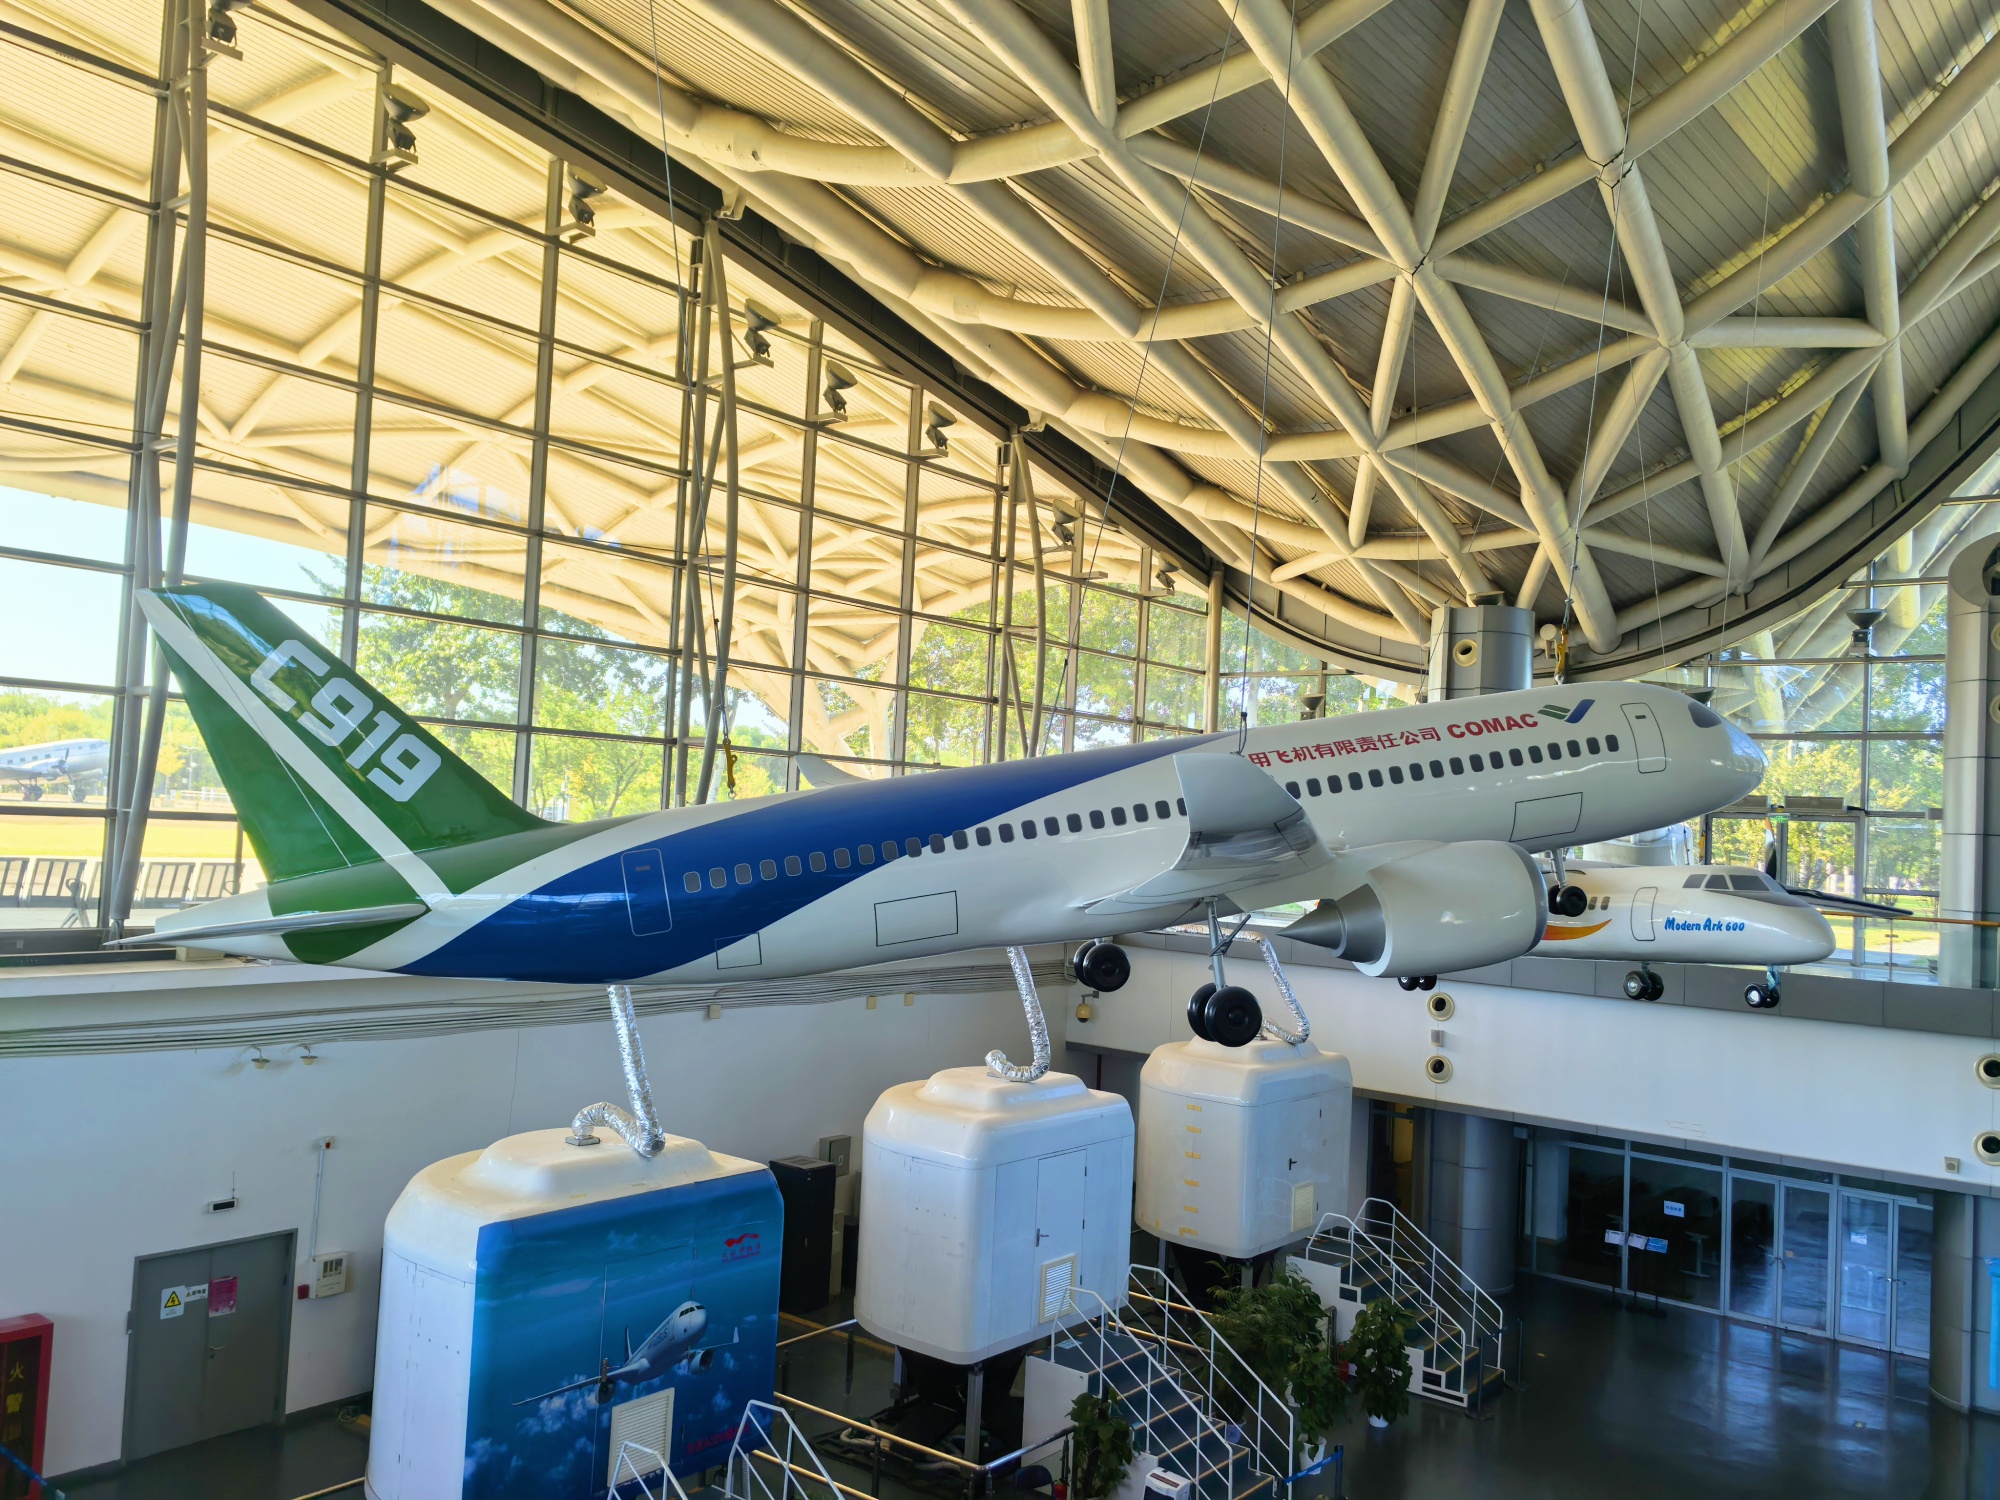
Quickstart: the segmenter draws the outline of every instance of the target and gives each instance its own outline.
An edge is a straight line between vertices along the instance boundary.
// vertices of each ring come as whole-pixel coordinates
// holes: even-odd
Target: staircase
[[[1510,1343],[1518,1357],[1518,1330],[1508,1328],[1502,1307],[1396,1207],[1379,1198],[1365,1200],[1358,1220],[1339,1213],[1324,1214],[1302,1257],[1308,1267],[1330,1267],[1336,1274],[1329,1303],[1354,1310],[1388,1296],[1412,1319],[1412,1392],[1473,1410],[1480,1409],[1491,1388],[1519,1374],[1506,1362]],[[1326,1298],[1326,1281],[1318,1280]]]
[[[723,1494],[729,1500],[837,1500],[860,1494],[837,1483],[788,1412],[767,1402],[754,1400],[747,1402],[726,1464]],[[676,1482],[674,1488],[679,1500],[688,1500]]]
[[[1193,1500],[1289,1500],[1290,1445],[1266,1452],[1257,1431],[1237,1424],[1221,1410],[1199,1374],[1204,1359],[1211,1371],[1220,1363],[1196,1340],[1174,1350],[1180,1361],[1171,1366],[1159,1356],[1172,1337],[1138,1318],[1123,1316],[1094,1291],[1079,1287],[1070,1293],[1050,1343],[1050,1358],[1059,1366],[1088,1374],[1094,1389],[1115,1399],[1132,1428],[1135,1454],[1151,1454],[1157,1464],[1193,1480]]]

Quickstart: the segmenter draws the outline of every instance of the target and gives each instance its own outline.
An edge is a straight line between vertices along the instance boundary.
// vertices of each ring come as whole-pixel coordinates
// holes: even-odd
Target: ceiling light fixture
[[[937,405],[931,405],[928,410],[924,434],[928,445],[918,456],[928,458],[944,457],[949,451],[949,441],[946,430],[958,420],[952,413]]]
[[[429,114],[430,106],[417,95],[384,79],[378,95],[384,119],[384,147],[373,159],[373,164],[390,174],[418,164],[417,143],[409,124]]]
[[[571,169],[565,172],[563,217],[557,235],[565,244],[575,244],[594,235],[596,215],[591,201],[608,190],[606,185]]]
[[[826,372],[822,398],[826,413],[821,420],[828,423],[844,421],[849,413],[845,393],[858,385],[857,378],[838,365],[828,364]]]

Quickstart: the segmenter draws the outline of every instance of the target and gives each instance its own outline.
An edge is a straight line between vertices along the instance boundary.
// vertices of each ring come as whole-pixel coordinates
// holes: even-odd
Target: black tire
[[[1415,976],[1399,976],[1396,981],[1401,989],[1407,992],[1414,992],[1418,987],[1418,982]]]
[[[1208,996],[1204,1007],[1207,1033],[1213,1041],[1228,1047],[1242,1047],[1256,1039],[1262,1028],[1261,1009],[1254,995],[1243,987],[1231,985],[1215,991]]]
[[[1623,982],[1623,990],[1628,999],[1637,1000],[1645,1000],[1651,998],[1652,977],[1639,971],[1629,971]]]
[[[43,794],[41,786],[30,783],[23,787],[23,800],[32,802],[40,800]]]
[[[1122,947],[1109,943],[1097,943],[1079,952],[1075,966],[1080,980],[1086,987],[1102,993],[1111,993],[1120,989],[1130,980],[1131,966],[1129,957]]]
[[[1416,990],[1427,992],[1435,988],[1438,979],[1434,975],[1418,976],[1415,982]]]
[[[1196,1037],[1205,1040],[1215,1040],[1209,1031],[1206,1013],[1207,1002],[1216,992],[1216,986],[1211,982],[1205,982],[1193,994],[1188,1004],[1187,1017],[1190,1028]]]
[[[1551,889],[1549,896],[1549,909],[1552,914],[1573,918],[1582,915],[1588,906],[1589,897],[1581,887],[1573,885],[1562,885]]]
[[[1647,992],[1643,998],[1649,1001],[1657,1002],[1663,997],[1665,985],[1663,977],[1657,974],[1649,976],[1649,984]]]
[[[1776,987],[1760,983],[1754,983],[1746,987],[1744,995],[1747,1004],[1753,1009],[1765,1009],[1774,1008],[1779,1002],[1779,993]]]

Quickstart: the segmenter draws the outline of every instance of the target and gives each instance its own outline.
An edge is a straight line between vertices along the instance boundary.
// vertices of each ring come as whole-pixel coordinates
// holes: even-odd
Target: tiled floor
[[[1387,1431],[1369,1429],[1357,1410],[1333,1434],[1345,1448],[1345,1492],[1357,1500],[1476,1498],[1486,1500],[1727,1500],[1731,1497],[1881,1496],[1904,1500],[1966,1500],[2000,1496],[2000,1421],[1960,1418],[1928,1400],[1925,1364],[1670,1309],[1662,1316],[1615,1306],[1603,1292],[1523,1276],[1512,1299],[1528,1329],[1525,1387],[1497,1398],[1484,1421],[1423,1401]],[[120,1474],[68,1488],[72,1500],[292,1500],[361,1474],[366,1443],[325,1414],[282,1428],[247,1432],[143,1461]],[[827,1408],[864,1416],[887,1398],[888,1358],[864,1345],[857,1347],[853,1395],[845,1394],[845,1341],[834,1337],[800,1350],[791,1362],[790,1393]],[[835,1463],[835,1478],[865,1491],[870,1479]],[[1330,1495],[1330,1473],[1300,1485],[1301,1495]],[[800,1423],[810,1433],[833,1425],[816,1417]],[[884,1485],[885,1500],[900,1500],[894,1483]]]

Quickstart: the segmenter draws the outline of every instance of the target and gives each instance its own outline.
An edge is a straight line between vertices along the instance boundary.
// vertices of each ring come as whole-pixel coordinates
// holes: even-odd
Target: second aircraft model
[[[270,884],[162,919],[156,938],[243,954],[415,974],[567,982],[698,982],[807,974],[983,947],[1079,941],[1300,901],[1319,903],[1286,934],[1331,949],[1368,975],[1426,975],[1512,959],[1542,941],[1551,903],[1531,852],[1613,838],[1692,817],[1735,800],[1760,782],[1765,759],[1749,739],[1699,702],[1642,682],[1559,687],[877,780],[581,823],[548,823],[519,807],[252,590],[214,583],[140,595]],[[1255,998],[1230,985],[1205,1001],[1213,1039],[1241,1046],[1262,1026]],[[1123,953],[1099,942],[1078,958],[1085,982],[1105,989],[1123,981]]]

